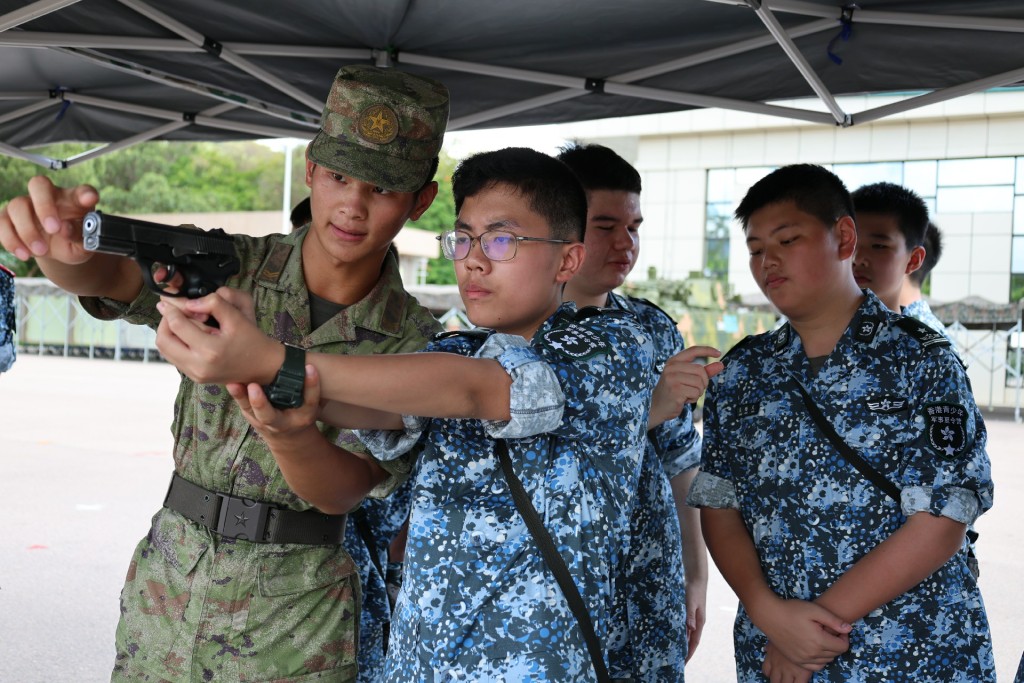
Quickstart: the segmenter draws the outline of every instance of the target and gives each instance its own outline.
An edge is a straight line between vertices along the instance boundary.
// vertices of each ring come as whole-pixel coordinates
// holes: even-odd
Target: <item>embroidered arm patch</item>
[[[607,354],[612,349],[606,339],[600,334],[593,330],[575,323],[571,323],[563,327],[549,331],[542,336],[541,345],[552,350],[565,357],[575,360],[585,360],[600,354]]]
[[[926,421],[929,442],[943,459],[950,460],[963,453],[967,445],[967,409],[959,404],[933,403],[925,406]]]

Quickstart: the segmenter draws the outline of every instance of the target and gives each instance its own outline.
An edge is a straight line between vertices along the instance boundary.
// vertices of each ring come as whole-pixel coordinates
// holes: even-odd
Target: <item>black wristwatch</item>
[[[285,359],[280,369],[272,382],[264,387],[264,391],[271,405],[279,409],[297,408],[303,404],[303,390],[305,371],[305,349],[285,344]]]

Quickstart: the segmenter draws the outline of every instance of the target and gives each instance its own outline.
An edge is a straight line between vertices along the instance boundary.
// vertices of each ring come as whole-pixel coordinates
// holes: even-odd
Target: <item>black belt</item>
[[[342,544],[345,533],[347,515],[329,515],[315,510],[297,511],[279,507],[272,504],[210,491],[174,474],[164,502],[164,506],[226,537],[261,543],[325,545]]]

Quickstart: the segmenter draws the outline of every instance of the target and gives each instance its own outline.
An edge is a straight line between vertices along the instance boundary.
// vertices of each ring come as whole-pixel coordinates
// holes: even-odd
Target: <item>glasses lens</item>
[[[457,230],[451,230],[443,233],[441,242],[443,255],[450,260],[460,260],[466,257],[470,249],[471,239],[467,234]]]
[[[503,231],[491,231],[484,233],[481,237],[482,246],[486,256],[493,261],[504,261],[509,260],[514,257],[516,249],[517,241],[513,234]]]

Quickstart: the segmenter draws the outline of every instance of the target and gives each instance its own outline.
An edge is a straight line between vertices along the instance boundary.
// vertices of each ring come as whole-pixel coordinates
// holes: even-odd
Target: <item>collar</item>
[[[277,239],[257,272],[256,287],[280,292],[284,298],[282,309],[289,316],[307,348],[338,341],[354,341],[357,337],[357,327],[394,338],[402,338],[411,296],[404,289],[396,256],[391,250],[386,254],[377,283],[365,297],[344,309],[315,331],[311,329],[309,306],[309,292],[303,275],[301,248],[308,229],[301,229]]]

